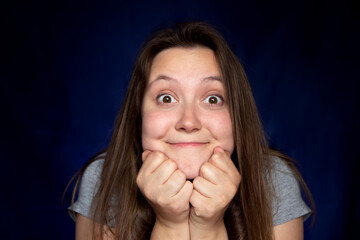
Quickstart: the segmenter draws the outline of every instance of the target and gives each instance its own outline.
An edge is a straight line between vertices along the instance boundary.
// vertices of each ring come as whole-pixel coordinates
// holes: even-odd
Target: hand
[[[193,188],[191,182],[187,181],[184,173],[179,169],[174,161],[170,159],[164,154],[160,152],[152,152],[147,150],[142,154],[143,164],[137,176],[137,184],[143,194],[155,212],[157,221],[168,228],[175,228],[180,225],[185,223],[188,224],[188,219],[190,208],[189,204],[190,198]]]
[[[226,152],[220,147],[216,147],[213,154],[208,161],[203,164],[200,169],[200,175],[194,179],[193,184],[194,189],[189,202],[192,204],[190,218],[190,229],[195,229],[204,231],[215,231],[220,228],[224,228],[223,216],[227,208],[237,191],[241,180],[240,174],[230,158],[230,154]]]

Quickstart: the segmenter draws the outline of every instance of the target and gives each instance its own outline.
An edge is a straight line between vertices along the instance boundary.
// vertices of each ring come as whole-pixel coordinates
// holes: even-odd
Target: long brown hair
[[[264,134],[250,86],[242,66],[225,41],[213,27],[201,22],[194,23],[184,23],[172,28],[161,30],[153,34],[143,46],[135,64],[123,105],[117,117],[115,129],[110,143],[107,149],[101,177],[101,184],[93,201],[94,211],[94,219],[98,226],[112,225],[117,239],[149,239],[155,220],[155,214],[139,190],[136,183],[136,177],[142,164],[141,157],[143,150],[141,144],[141,106],[153,59],[160,52],[171,47],[182,47],[189,48],[200,46],[212,49],[220,67],[227,96],[232,123],[235,146],[235,150],[231,157],[243,178],[237,193],[230,204],[225,214],[224,219],[229,239],[269,240],[273,238],[273,227],[271,205],[273,190],[272,183],[267,180],[266,176],[271,173],[271,155],[278,155],[269,149]],[[289,161],[287,161],[297,178],[303,183],[301,176]],[[102,227],[98,231],[103,232]]]

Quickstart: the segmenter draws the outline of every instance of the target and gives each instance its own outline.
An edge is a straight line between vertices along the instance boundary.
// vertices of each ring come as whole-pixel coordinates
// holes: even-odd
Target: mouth
[[[172,146],[180,148],[193,147],[198,147],[205,146],[203,145],[210,143],[208,142],[176,142],[170,143],[171,142],[167,143],[170,144]]]

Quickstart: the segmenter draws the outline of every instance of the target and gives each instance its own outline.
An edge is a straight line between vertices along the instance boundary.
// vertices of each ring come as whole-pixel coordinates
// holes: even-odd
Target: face
[[[165,50],[159,53],[154,59],[151,67],[149,79],[142,106],[142,145],[144,150],[160,151],[176,162],[178,166],[186,175],[189,180],[199,175],[199,170],[202,164],[210,159],[215,147],[219,146],[230,153],[234,152],[234,144],[231,121],[220,69],[212,50],[204,47],[184,48],[179,47]]]

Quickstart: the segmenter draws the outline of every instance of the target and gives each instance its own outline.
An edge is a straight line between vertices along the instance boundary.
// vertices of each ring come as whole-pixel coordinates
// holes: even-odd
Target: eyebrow
[[[173,81],[178,82],[178,80],[174,78],[164,75],[161,75],[157,76],[154,80],[149,83],[149,85],[151,85],[155,82],[161,80],[169,81]],[[210,77],[206,77],[201,80],[202,81],[218,81],[222,82],[223,81],[221,77],[219,76],[208,76]]]
[[[206,81],[213,80],[222,82],[223,81],[222,77],[218,76],[210,76],[208,77],[207,77],[203,79],[202,80],[202,81]]]

